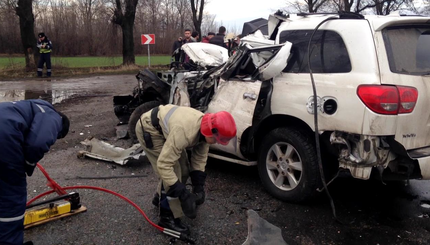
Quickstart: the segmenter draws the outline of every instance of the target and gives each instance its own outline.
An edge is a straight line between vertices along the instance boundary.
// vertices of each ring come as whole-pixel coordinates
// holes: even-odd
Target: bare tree
[[[355,11],[353,12],[359,13],[365,10],[366,9],[373,9],[376,15],[387,15],[394,11],[401,9],[403,6],[407,6],[413,2],[410,0],[357,0],[356,7]]]
[[[28,67],[30,60],[35,64],[34,55],[38,55],[38,51],[35,46],[36,42],[35,34],[39,32],[45,32],[50,38],[54,44],[53,55],[60,56],[90,55],[111,56],[122,54],[124,64],[135,64],[135,55],[142,55],[147,53],[147,47],[134,40],[139,40],[140,34],[149,33],[156,35],[156,43],[150,46],[152,54],[170,54],[173,41],[183,34],[184,29],[196,29],[202,36],[211,31],[215,32],[222,23],[214,20],[216,16],[203,12],[210,0],[74,0],[0,0],[0,53],[14,54],[25,53]],[[296,10],[300,12],[335,12],[340,10],[360,13],[372,11],[376,14],[388,14],[398,9],[412,9],[420,13],[430,13],[429,0],[423,0],[424,4],[413,6],[411,0],[295,0],[285,11],[293,14]],[[27,12],[22,12],[24,6],[32,6],[32,14],[29,19],[23,18],[18,14],[19,10],[23,17],[28,17]],[[33,30],[26,31],[22,36],[20,26],[28,28],[27,21],[33,22]],[[233,27],[227,27],[229,32],[238,32]],[[32,46],[31,52],[27,50],[28,45]],[[33,35],[33,40],[28,39],[28,35]],[[58,59],[55,65],[62,65]],[[296,6],[293,10],[291,6]]]
[[[19,18],[16,14],[17,0],[0,0],[0,49],[5,53],[22,53],[21,39],[19,31]]]
[[[133,30],[137,4],[138,4],[138,0],[125,0],[125,10],[123,10],[122,4],[120,0],[115,0],[116,5],[114,10],[114,14],[112,19],[113,23],[117,24],[122,28],[123,44],[123,65],[135,64],[134,43],[134,30]]]
[[[85,52],[91,55],[95,55],[97,48],[95,44],[95,39],[94,26],[93,22],[95,18],[99,15],[99,12],[103,9],[103,5],[106,4],[101,0],[77,0],[77,11],[80,19],[81,19],[83,27],[82,29],[88,43],[82,48],[85,48]]]
[[[329,0],[305,0],[306,3],[308,8],[309,13],[314,13],[318,12],[318,10]]]
[[[200,38],[202,36],[201,29],[202,21],[203,17],[203,13],[205,1],[203,0],[191,0],[192,17],[195,30],[200,34]]]
[[[201,35],[202,37],[209,32],[215,32],[217,29],[217,24],[215,21],[215,15],[205,14],[203,18],[202,25],[202,27],[201,28],[203,33]]]
[[[329,3],[334,4],[328,0],[297,0],[294,2],[290,3],[289,8],[291,8],[296,10],[299,12],[304,12],[315,13],[319,11],[320,9],[326,5],[329,5]]]
[[[18,0],[18,4],[16,8],[16,13],[19,17],[21,38],[22,43],[24,51],[26,63],[26,68],[29,72],[31,69],[36,67],[36,60],[39,56],[39,54],[36,46],[37,40],[34,34],[34,18],[32,6],[33,0]]]
[[[331,5],[333,5],[334,10],[339,11],[351,12],[351,9],[354,4],[355,1],[353,0],[332,0],[331,3]],[[330,5],[330,2],[329,3]]]

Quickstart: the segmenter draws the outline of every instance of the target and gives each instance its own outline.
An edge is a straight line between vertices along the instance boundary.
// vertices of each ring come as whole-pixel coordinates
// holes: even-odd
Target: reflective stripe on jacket
[[[178,179],[174,171],[173,166],[181,156],[181,152],[191,147],[191,167],[190,171],[196,170],[205,171],[206,162],[208,157],[209,146],[201,135],[200,132],[200,126],[202,118],[204,114],[199,111],[189,107],[183,107],[172,105],[167,105],[163,106],[160,106],[158,116],[160,125],[166,140],[157,161],[157,167],[161,178],[170,186],[176,183]]]
[[[44,38],[46,39],[41,42],[39,40],[37,43],[37,47],[41,50],[38,52],[43,53],[50,53],[52,50],[52,42],[46,37]],[[45,48],[42,48],[42,45],[45,45]]]

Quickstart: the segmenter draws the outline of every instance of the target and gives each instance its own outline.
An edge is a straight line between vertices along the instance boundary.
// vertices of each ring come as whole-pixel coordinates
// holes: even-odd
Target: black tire
[[[321,178],[320,177],[316,154],[316,150],[313,142],[298,131],[290,128],[278,128],[266,135],[262,142],[259,154],[258,169],[261,181],[266,190],[272,195],[277,198],[284,201],[296,203],[302,203],[313,199],[317,194],[317,190]],[[287,157],[284,155],[287,151],[291,154]],[[278,156],[273,152],[278,148]]]
[[[161,104],[159,101],[148,101],[150,102],[146,102],[138,106],[133,112],[130,117],[128,125],[129,129],[128,128],[130,138],[131,138],[133,142],[137,141],[137,137],[136,134],[135,129],[137,122],[141,116],[141,115],[158,106]]]

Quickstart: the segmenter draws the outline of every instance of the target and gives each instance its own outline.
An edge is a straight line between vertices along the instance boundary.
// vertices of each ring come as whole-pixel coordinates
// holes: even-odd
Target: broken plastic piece
[[[279,244],[277,245],[288,244],[283,240],[281,229],[268,222],[262,218],[253,210],[247,210],[248,220],[248,233],[247,240],[241,245],[260,245]]]
[[[140,145],[141,144],[135,144],[131,147],[127,149],[116,147],[106,142],[99,140],[95,138],[91,138],[84,141],[80,142],[87,147],[87,151],[79,151],[78,156],[80,158],[84,158],[85,156],[105,161],[112,162],[116,163],[120,165],[124,165],[131,160],[135,159],[139,159],[141,156],[145,156],[145,153]]]

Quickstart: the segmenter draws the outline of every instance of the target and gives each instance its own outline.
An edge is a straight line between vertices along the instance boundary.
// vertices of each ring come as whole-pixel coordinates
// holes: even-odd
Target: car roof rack
[[[297,16],[305,17],[317,15],[338,15],[340,19],[364,19],[364,16],[360,14],[352,12],[338,11],[340,12],[330,13],[298,13]]]

